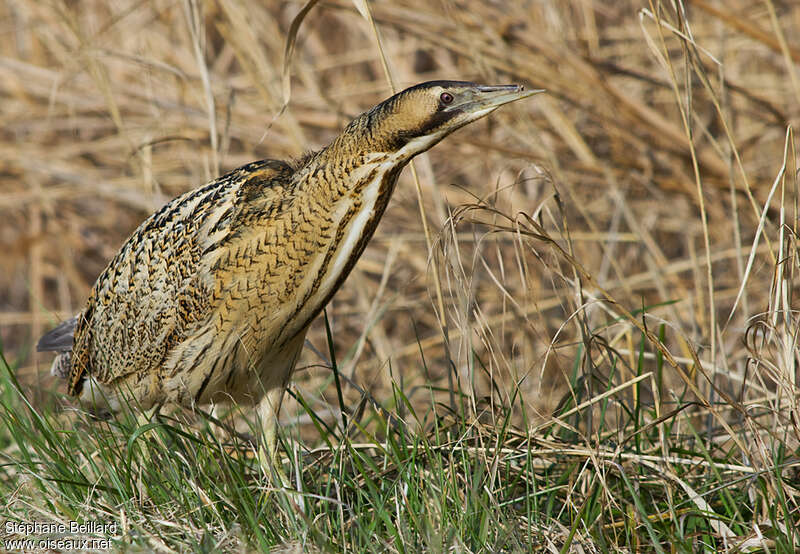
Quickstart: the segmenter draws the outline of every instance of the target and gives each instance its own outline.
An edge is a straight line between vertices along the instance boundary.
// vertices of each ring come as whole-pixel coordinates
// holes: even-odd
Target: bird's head
[[[542,90],[525,90],[521,85],[480,85],[475,83],[459,81],[431,81],[413,86],[398,93],[363,114],[351,123],[351,131],[367,133],[374,149],[386,152],[400,152],[405,160],[428,149],[454,131],[487,115],[502,105],[536,94]]]

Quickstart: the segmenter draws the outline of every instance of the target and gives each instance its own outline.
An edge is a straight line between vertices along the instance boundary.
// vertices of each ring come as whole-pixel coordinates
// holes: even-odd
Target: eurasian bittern
[[[535,94],[517,85],[483,86],[468,82],[431,81],[404,90],[357,117],[330,145],[296,163],[273,160],[252,162],[175,199],[145,220],[127,241],[98,278],[83,311],[42,337],[37,350],[59,352],[51,372],[68,380],[68,392],[93,407],[118,411],[127,393],[144,410],[167,402],[191,407],[219,402],[258,403],[267,462],[275,455],[277,419],[283,393],[297,361],[309,325],[343,283],[372,236],[393,192],[400,171],[416,155],[425,151],[457,129],[487,115],[501,105]]]

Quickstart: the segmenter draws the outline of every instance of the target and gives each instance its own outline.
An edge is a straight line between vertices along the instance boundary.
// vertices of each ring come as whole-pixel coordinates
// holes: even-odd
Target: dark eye
[[[450,104],[454,99],[453,95],[447,92],[442,92],[440,96],[440,100],[442,104]]]

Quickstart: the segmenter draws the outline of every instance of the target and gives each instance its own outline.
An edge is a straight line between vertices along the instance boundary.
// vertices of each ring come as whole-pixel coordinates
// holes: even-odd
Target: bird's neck
[[[399,174],[410,158],[401,153],[375,151],[345,137],[340,137],[329,146],[313,155],[294,173],[293,204],[290,218],[299,229],[307,233],[307,243],[303,246],[302,275],[298,275],[299,286],[292,293],[292,323],[282,333],[288,338],[305,328],[327,303],[352,269],[372,236],[387,206]]]
[[[347,273],[363,250],[374,231],[388,204],[400,172],[412,156],[402,151],[382,151],[369,142],[345,133],[324,149],[312,156],[302,168],[296,172],[295,194],[297,199],[316,215],[316,220],[325,222],[325,228],[329,227],[332,234],[327,249],[331,252],[336,252],[338,263],[334,263],[331,268],[335,274]]]
[[[336,202],[344,197],[356,197],[364,192],[364,186],[376,179],[380,180],[387,175],[396,176],[412,157],[409,152],[392,148],[382,141],[370,140],[370,137],[345,133],[336,138],[330,145],[309,157],[305,164],[296,173],[298,192],[307,191],[322,199],[331,202]],[[392,186],[383,191],[391,195]]]

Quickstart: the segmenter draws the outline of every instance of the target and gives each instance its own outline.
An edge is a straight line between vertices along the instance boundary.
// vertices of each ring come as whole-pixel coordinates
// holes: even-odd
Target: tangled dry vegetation
[[[793,296],[797,290],[797,141],[791,126],[800,121],[800,4],[785,1],[705,0],[666,2],[405,0],[361,2],[326,0],[314,5],[298,29],[291,65],[291,100],[284,111],[283,53],[302,2],[159,0],[4,0],[0,6],[0,245],[0,332],[6,359],[20,361],[16,374],[35,406],[52,405],[57,384],[47,374],[50,358],[30,352],[36,336],[80,308],[93,281],[131,231],[166,200],[245,162],[266,157],[291,158],[326,144],[352,117],[408,84],[443,78],[526,85],[548,91],[461,131],[416,161],[422,211],[413,172],[406,170],[373,242],[327,310],[346,406],[355,407],[365,398],[383,405],[399,388],[417,413],[458,414],[490,428],[510,405],[510,423],[539,442],[542,457],[573,456],[592,471],[569,478],[565,502],[578,516],[595,489],[590,480],[631,462],[661,476],[663,488],[689,495],[684,508],[714,513],[712,498],[687,492],[710,466],[670,448],[669,436],[693,436],[712,460],[728,462],[731,482],[762,476],[767,491],[759,502],[782,497],[790,519],[798,517],[798,316]],[[315,412],[335,426],[339,416],[325,324],[314,324],[293,385]],[[728,546],[774,548],[764,527],[782,533],[761,504],[740,529],[719,520],[709,532]],[[282,417],[310,447],[319,430],[295,401],[288,401]],[[571,534],[554,528],[550,536],[557,546],[594,536],[589,526]],[[631,456],[621,453],[645,431],[662,438]],[[552,437],[567,440],[550,428],[570,432],[572,453]],[[626,406],[647,407],[648,415],[633,417]],[[431,231],[430,246],[422,229],[421,211]],[[658,522],[681,514],[650,514]]]

